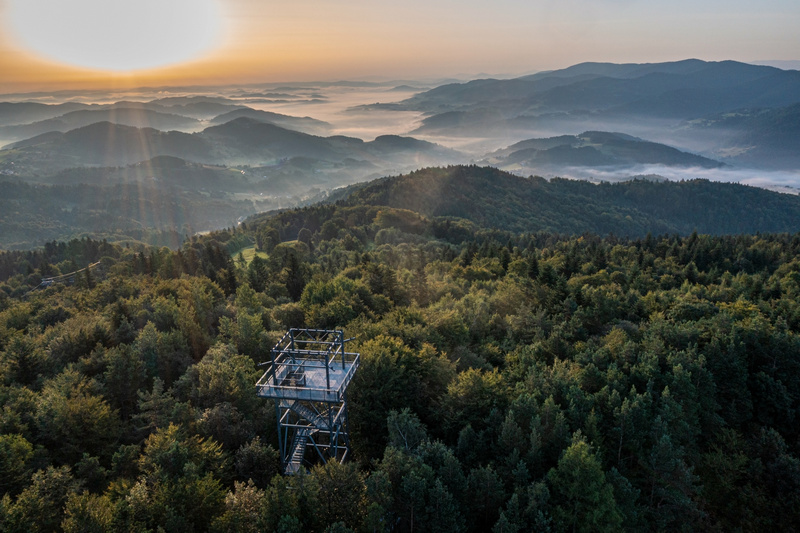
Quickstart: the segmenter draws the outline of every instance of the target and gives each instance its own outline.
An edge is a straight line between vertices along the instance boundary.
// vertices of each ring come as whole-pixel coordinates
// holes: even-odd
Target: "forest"
[[[0,253],[0,530],[9,532],[82,531],[478,532],[565,531],[797,531],[800,517],[800,234],[710,235],[691,231],[630,236],[519,231],[391,205],[385,199],[366,202],[356,198],[254,218],[235,228],[189,239],[176,249],[84,239],[49,243],[40,250]],[[274,403],[257,397],[254,388],[270,349],[289,327],[343,328],[362,361],[349,390],[352,461],[315,463],[297,476],[280,475]],[[78,275],[74,283],[35,290],[42,277],[70,272],[99,261],[101,266]],[[259,253],[247,260],[241,250],[254,244]]]

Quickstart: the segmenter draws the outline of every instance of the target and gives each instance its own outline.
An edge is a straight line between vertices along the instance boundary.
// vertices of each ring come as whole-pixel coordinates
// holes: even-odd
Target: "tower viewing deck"
[[[347,341],[342,330],[328,330],[293,328],[288,331],[272,350],[268,369],[256,383],[257,395],[275,400],[281,460],[284,472],[288,474],[296,473],[306,462],[306,451],[310,448],[315,450],[324,463],[332,459],[344,461],[348,452],[347,415],[346,390],[359,365],[359,354],[347,352],[344,347]]]
[[[340,401],[359,364],[359,354],[345,351],[345,340],[341,331],[303,329],[290,329],[272,350],[271,366],[257,383],[257,394],[262,397],[277,399],[290,399],[327,402],[336,402]]]

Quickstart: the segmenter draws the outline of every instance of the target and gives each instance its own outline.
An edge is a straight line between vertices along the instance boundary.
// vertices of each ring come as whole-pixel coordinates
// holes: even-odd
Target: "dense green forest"
[[[382,205],[390,202],[351,195],[347,200],[258,218],[232,230],[189,240],[179,249],[122,246],[86,239],[49,244],[41,250],[0,254],[0,531],[494,531],[796,531],[800,522],[800,258],[800,234],[712,236],[690,232],[635,238],[526,232],[499,226]],[[273,404],[254,395],[259,367],[286,327],[344,328],[363,361],[349,389],[352,462],[311,465],[307,474],[280,476]],[[43,276],[71,272],[99,260],[101,266],[77,276],[75,283],[35,290]],[[255,242],[264,253],[247,262],[237,251]]]
[[[674,233],[689,234],[693,231],[715,235],[766,232],[793,232],[800,228],[800,197],[749,186],[698,179],[677,182],[640,179],[614,183],[593,183],[582,180],[556,178],[549,180],[535,176],[524,178],[490,167],[454,165],[442,168],[427,168],[401,176],[389,177],[350,187],[331,196],[350,205],[383,205],[411,210],[428,216],[465,218],[481,226],[518,232],[545,231],[573,234],[588,232],[604,235],[611,233],[620,236],[643,237],[649,232],[653,234]]]

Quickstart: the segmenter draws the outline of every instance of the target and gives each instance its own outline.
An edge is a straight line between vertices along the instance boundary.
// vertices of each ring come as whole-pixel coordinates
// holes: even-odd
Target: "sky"
[[[621,0],[311,0],[0,0],[0,93],[81,88],[105,88],[381,78],[398,80],[464,78],[486,75],[507,77],[566,67],[584,61],[627,62],[655,62],[687,59],[757,61],[800,61],[800,3],[796,0],[674,0],[670,2]]]

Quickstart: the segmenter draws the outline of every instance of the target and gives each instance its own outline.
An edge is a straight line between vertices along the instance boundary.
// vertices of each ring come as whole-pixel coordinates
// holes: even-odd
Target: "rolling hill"
[[[45,175],[67,168],[86,166],[122,166],[146,160],[159,155],[173,155],[186,159],[201,161],[208,157],[211,146],[200,137],[180,132],[163,132],[150,128],[137,128],[104,122],[100,122],[64,133],[51,132],[9,145],[0,152],[0,158],[7,157],[13,159],[20,173],[25,173],[25,169],[32,174]]]
[[[86,166],[123,166],[149,160],[157,156],[170,156],[197,163],[217,165],[249,165],[256,166],[273,165],[297,157],[327,162],[365,161],[389,171],[406,170],[430,165],[463,161],[465,156],[456,151],[425,141],[395,136],[383,136],[369,142],[356,138],[340,136],[324,137],[311,135],[245,117],[241,117],[217,126],[213,126],[194,134],[173,131],[165,132],[150,128],[138,128],[103,122],[90,125],[64,133],[52,132],[12,144],[0,151],[0,165],[13,161],[16,175],[41,177],[54,174],[64,169]]]
[[[175,114],[165,113],[144,108],[140,107],[115,107],[107,109],[86,109],[73,111],[57,117],[29,124],[0,127],[0,139],[25,139],[51,132],[65,132],[101,122],[105,122],[141,128],[151,128],[164,131],[173,130],[190,131],[200,129],[201,123],[196,119]]]
[[[243,107],[227,112],[217,116],[210,120],[210,125],[220,125],[231,121],[238,118],[244,117],[313,135],[323,135],[329,133],[332,128],[329,123],[309,117],[296,117],[273,112],[257,110],[247,107]]]
[[[34,102],[0,102],[0,126],[27,124],[37,121],[45,120],[57,117],[72,111],[89,108],[90,106],[86,104],[76,103],[71,102],[59,104],[46,104]]]
[[[636,180],[612,184],[594,184],[584,181],[562,179],[524,178],[489,167],[453,166],[445,168],[430,168],[404,175],[380,179],[365,185],[356,185],[332,198],[350,206],[363,205],[386,206],[411,210],[427,217],[454,217],[468,220],[481,227],[521,232],[546,231],[569,234],[595,233],[634,236],[669,233],[688,234],[694,231],[711,234],[732,234],[766,232],[800,232],[800,197],[742,185],[696,180],[679,182]]]
[[[585,63],[564,69],[508,80],[477,80],[462,84],[449,84],[419,94],[403,102],[404,108],[430,112],[459,109],[466,110],[491,106],[500,107],[515,115],[581,110],[598,111],[613,110],[617,112],[681,118],[747,107],[780,107],[796,102],[800,93],[800,72],[730,61],[712,62],[687,60],[679,62],[650,64],[625,64]]]
[[[662,144],[650,142],[620,133],[596,132],[585,132],[575,136],[567,135],[549,138],[525,140],[488,155],[485,159],[488,163],[502,167],[517,165],[527,168],[570,167],[582,166],[591,167],[632,167],[638,165],[657,165],[683,167],[720,168],[722,163],[700,156],[684,152]]]

